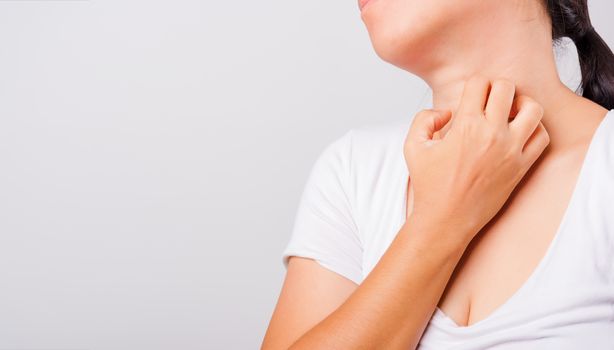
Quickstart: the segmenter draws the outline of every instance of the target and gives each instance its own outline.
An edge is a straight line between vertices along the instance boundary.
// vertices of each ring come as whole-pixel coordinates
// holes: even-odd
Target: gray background
[[[300,194],[311,165],[324,146],[352,127],[409,117],[430,103],[430,91],[419,79],[379,60],[373,51],[354,1],[110,1],[0,1],[0,298],[0,349],[258,349],[284,277],[280,254],[288,240]],[[614,4],[606,0],[591,3],[594,26],[614,45],[614,26],[610,25]],[[564,54],[565,79],[576,80],[575,57]]]

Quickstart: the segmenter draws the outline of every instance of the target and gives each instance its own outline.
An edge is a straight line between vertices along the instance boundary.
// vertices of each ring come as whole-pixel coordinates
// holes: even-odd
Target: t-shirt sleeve
[[[319,155],[312,167],[300,199],[290,239],[282,254],[282,261],[286,269],[290,255],[311,258],[318,262],[322,266],[347,278],[360,285],[362,279],[362,247],[353,213],[352,193],[350,192],[353,187],[351,172],[351,142],[352,130],[348,130],[345,134],[329,144]]]

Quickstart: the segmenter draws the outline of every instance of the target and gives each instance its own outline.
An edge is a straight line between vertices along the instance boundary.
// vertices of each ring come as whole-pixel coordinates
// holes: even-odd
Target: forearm
[[[337,309],[297,340],[289,349],[372,349],[379,348],[407,350],[415,348],[451,276],[469,241],[461,238],[455,243],[439,238],[445,236],[441,231],[450,229],[443,227],[423,224],[411,216],[371,272],[349,298]],[[457,237],[469,237],[468,232],[458,232]]]

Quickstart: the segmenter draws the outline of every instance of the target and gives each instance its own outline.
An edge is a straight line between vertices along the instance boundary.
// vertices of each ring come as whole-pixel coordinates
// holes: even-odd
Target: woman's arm
[[[403,349],[415,347],[455,267],[469,243],[477,233],[501,208],[515,187],[549,143],[549,137],[541,121],[544,109],[529,97],[515,94],[515,85],[510,81],[499,79],[492,82],[478,75],[466,82],[459,108],[452,121],[450,111],[424,110],[416,115],[405,142],[404,154],[411,177],[413,199],[410,216],[378,263],[360,286],[350,293],[347,283],[333,283],[321,285],[317,279],[306,285],[299,280],[306,277],[293,271],[285,287],[292,291],[283,295],[284,301],[273,316],[274,327],[269,328],[263,345],[264,349],[290,348],[295,349],[370,349],[374,348]],[[316,300],[288,300],[297,296],[312,295],[307,292],[296,292],[299,284],[304,288],[333,289],[339,287],[341,291],[331,299],[323,298],[328,308],[324,310],[315,308]],[[309,322],[302,323],[302,327],[292,327],[292,319],[308,317]],[[451,126],[443,137],[433,137],[451,120]],[[344,296],[343,292],[349,294],[346,301],[332,311]]]
[[[444,236],[440,230],[445,230],[447,235],[454,229],[457,237],[472,237],[475,232],[463,232],[461,227],[450,228],[429,223],[412,214],[408,219],[380,260],[360,286],[332,272],[324,272],[315,267],[316,262],[308,259],[309,263],[291,257],[280,297],[262,345],[262,349],[402,349],[415,348],[454,269],[471,239],[461,240],[455,243],[436,238]],[[318,273],[328,278],[318,278]]]

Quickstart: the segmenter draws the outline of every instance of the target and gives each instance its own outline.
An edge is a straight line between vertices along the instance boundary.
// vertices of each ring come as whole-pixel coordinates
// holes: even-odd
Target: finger
[[[451,112],[448,110],[426,109],[418,113],[415,117],[409,132],[409,138],[413,141],[423,141],[432,139],[434,133],[442,128],[451,118]]]
[[[490,88],[490,81],[481,75],[475,75],[466,80],[461,100],[457,114],[461,117],[468,117],[466,116],[474,117],[483,115]]]
[[[493,81],[487,103],[486,102],[485,112],[486,118],[502,126],[508,126],[510,111],[514,99],[515,89],[515,85],[511,80],[499,78]]]
[[[457,114],[452,113],[450,119],[441,129],[437,131],[433,134],[433,138],[434,140],[438,140],[443,139],[448,132],[453,126]]]
[[[517,113],[509,124],[510,131],[519,142],[524,145],[542,119],[544,111],[541,105],[531,98],[525,95],[521,95],[514,99],[515,108],[518,112]]]
[[[539,122],[533,133],[531,135],[526,143],[523,148],[521,157],[523,157],[526,163],[529,167],[537,160],[549,143],[550,139],[548,134],[543,124]]]

